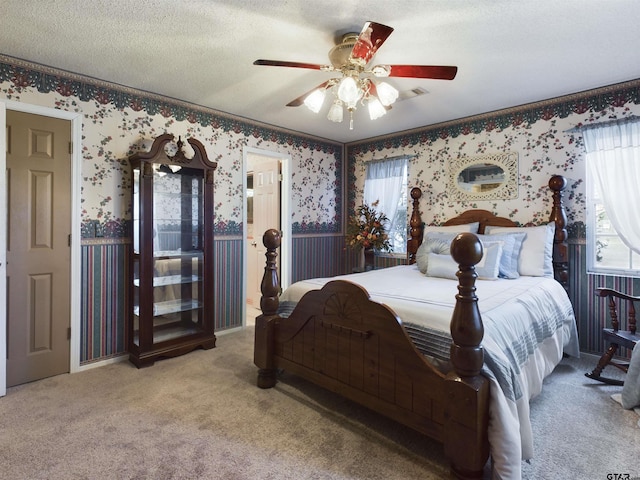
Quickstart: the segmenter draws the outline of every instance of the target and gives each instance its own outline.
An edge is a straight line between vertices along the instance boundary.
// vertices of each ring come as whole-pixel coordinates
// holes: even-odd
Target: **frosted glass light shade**
[[[368,102],[369,114],[372,121],[386,114],[386,109],[378,99],[374,97],[371,97]]]
[[[343,109],[341,100],[336,100],[332,105],[329,111],[327,116],[328,120],[334,122],[339,123],[343,121]]]
[[[363,95],[363,91],[358,87],[357,83],[354,78],[350,77],[344,77],[340,82],[338,88],[338,98],[348,106],[346,107],[351,109],[355,107],[357,102]]]
[[[378,84],[377,83],[376,88],[377,94],[380,101],[384,106],[389,106],[397,100],[399,93],[394,87],[389,84],[385,82],[382,82]]]
[[[315,90],[305,98],[304,103],[313,113],[318,113],[321,108],[324,101],[325,96],[326,92],[324,88]]]

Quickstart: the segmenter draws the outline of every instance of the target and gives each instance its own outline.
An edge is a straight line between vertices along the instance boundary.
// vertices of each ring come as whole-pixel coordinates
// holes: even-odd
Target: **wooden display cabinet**
[[[184,354],[196,348],[214,348],[216,341],[214,330],[214,188],[213,181],[216,164],[208,159],[205,148],[198,140],[189,138],[187,145],[169,133],[156,138],[149,152],[136,153],[129,158],[132,169],[132,206],[133,212],[130,259],[130,305],[127,324],[129,360],[139,368],[152,365],[156,359]]]

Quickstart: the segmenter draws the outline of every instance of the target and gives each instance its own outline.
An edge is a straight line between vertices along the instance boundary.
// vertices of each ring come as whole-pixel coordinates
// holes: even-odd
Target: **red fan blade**
[[[329,81],[327,81],[321,84],[297,98],[288,103],[286,106],[291,107],[295,107],[299,106],[303,104],[306,97],[311,94],[315,90],[324,88],[328,85]]]
[[[379,48],[385,41],[393,31],[393,28],[374,22],[366,22],[352,50],[350,57],[353,60],[357,59],[364,65],[368,64]]]
[[[305,63],[285,61],[269,60],[260,59],[253,62],[254,65],[279,66],[283,67],[304,68],[309,69],[320,70],[324,65]]]
[[[430,66],[408,65],[390,65],[391,69],[389,77],[408,77],[421,78],[436,79],[453,80],[457,73],[458,68],[454,66]]]

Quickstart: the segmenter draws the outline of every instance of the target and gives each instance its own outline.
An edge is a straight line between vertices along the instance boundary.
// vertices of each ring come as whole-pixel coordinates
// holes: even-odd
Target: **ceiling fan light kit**
[[[378,98],[371,97],[368,102],[368,108],[371,120],[374,120],[386,114],[386,109]]]
[[[362,80],[357,81],[351,76],[345,76],[339,83],[337,89],[337,96],[346,105],[349,110],[356,108],[357,103],[364,95],[366,86]]]
[[[327,117],[331,122],[339,123],[343,121],[343,105],[340,99],[336,99],[333,103],[329,110]]]
[[[323,89],[316,89],[310,94],[305,98],[304,103],[312,112],[317,113],[319,112],[324,102],[326,91]]]
[[[376,85],[377,94],[380,101],[384,106],[388,106],[395,102],[399,95],[399,91],[389,84],[385,82],[381,82]]]
[[[387,82],[374,82],[372,77],[405,77],[452,80],[457,72],[457,67],[445,66],[389,65],[375,65],[367,70],[367,66],[379,48],[393,31],[393,28],[373,22],[366,22],[360,34],[350,33],[344,35],[341,42],[330,50],[329,57],[332,65],[322,65],[284,61],[264,60],[256,60],[253,65],[281,66],[312,69],[330,72],[340,72],[341,77],[330,79],[309,92],[290,102],[287,106],[297,106],[304,104],[315,113],[319,113],[324,103],[327,90],[331,90],[334,99],[327,115],[328,120],[339,123],[343,121],[345,107],[350,114],[350,129],[353,129],[353,113],[359,104],[367,106],[372,121],[386,114],[399,96],[399,91]]]

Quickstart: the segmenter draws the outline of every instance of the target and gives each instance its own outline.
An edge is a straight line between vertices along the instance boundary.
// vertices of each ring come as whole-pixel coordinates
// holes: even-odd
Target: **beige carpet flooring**
[[[255,387],[256,369],[252,362],[253,326],[242,331],[219,335],[217,348],[207,351],[198,350],[181,357],[159,361],[152,367],[139,370],[126,361],[71,375],[58,376],[9,389],[6,397],[0,399],[0,479],[57,479],[355,479],[370,480],[413,479],[430,480],[450,478],[440,445],[410,430],[285,373],[274,389],[262,390]],[[537,458],[522,467],[525,479],[606,479],[608,473],[624,473],[640,477],[640,430],[636,413],[624,410],[608,397],[620,388],[598,385],[582,376],[589,362],[566,359],[547,381],[542,395],[531,402]]]

